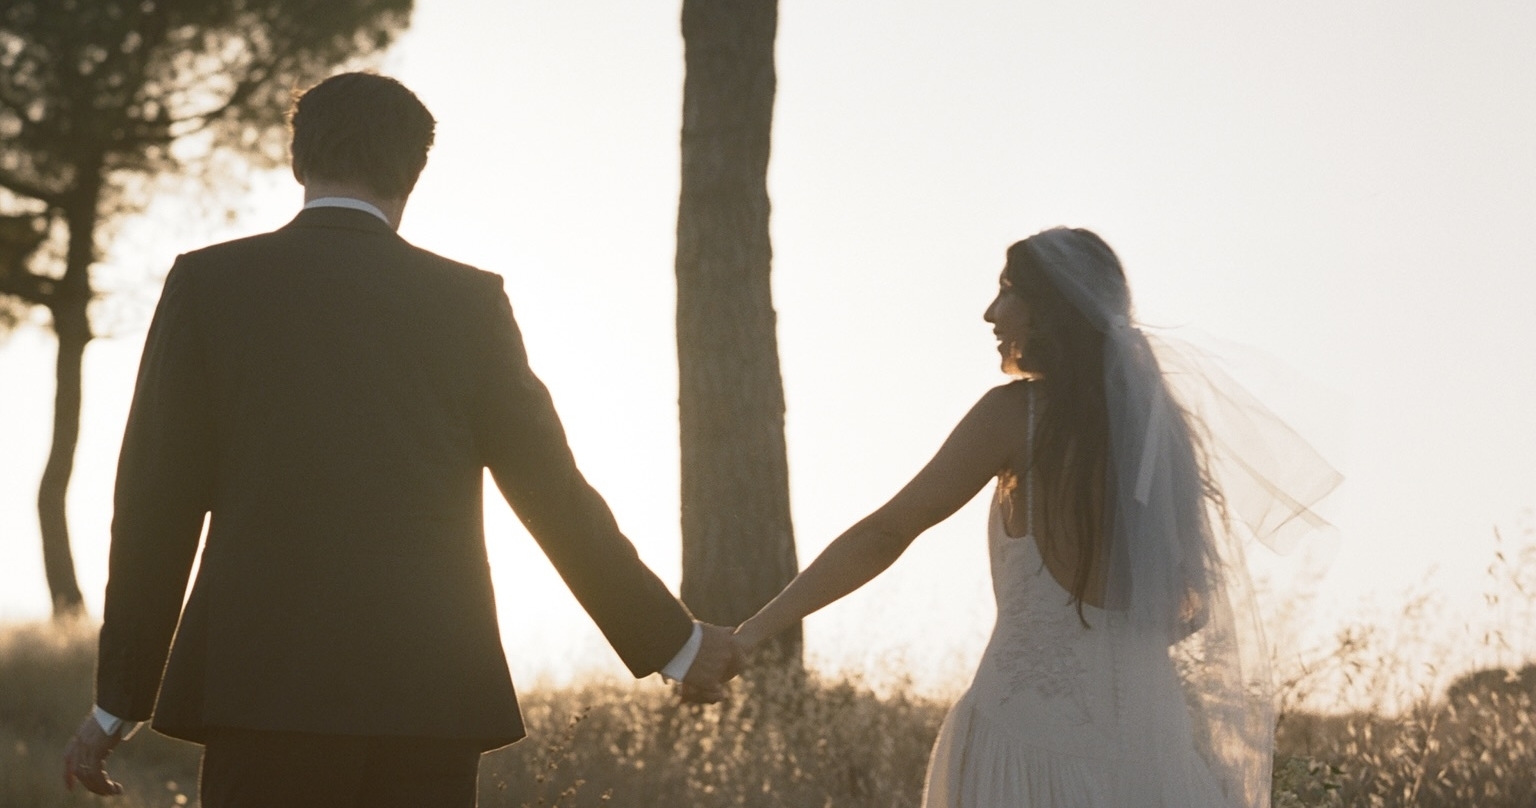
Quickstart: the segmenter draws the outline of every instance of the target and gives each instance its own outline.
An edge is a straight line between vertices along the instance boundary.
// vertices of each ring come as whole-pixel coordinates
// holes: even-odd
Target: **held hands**
[[[679,694],[683,702],[697,704],[711,704],[721,701],[725,696],[725,684],[742,672],[744,661],[743,651],[733,639],[732,628],[702,623],[702,640],[697,656],[681,683]]]
[[[104,770],[104,762],[121,740],[103,731],[93,715],[87,714],[66,747],[64,757],[64,780],[67,789],[72,791],[74,783],[78,781],[89,791],[97,795],[110,796],[121,794],[123,790],[122,786],[110,778]]]

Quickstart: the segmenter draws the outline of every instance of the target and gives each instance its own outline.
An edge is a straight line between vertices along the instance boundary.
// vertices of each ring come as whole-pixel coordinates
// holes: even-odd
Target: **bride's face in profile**
[[[984,312],[984,319],[993,326],[993,332],[999,342],[997,347],[1002,359],[1002,370],[1011,375],[1029,375],[1030,371],[1025,360],[1028,350],[1029,337],[1032,329],[1032,315],[1029,305],[1021,293],[1013,287],[1005,273],[1000,277],[998,294]]]

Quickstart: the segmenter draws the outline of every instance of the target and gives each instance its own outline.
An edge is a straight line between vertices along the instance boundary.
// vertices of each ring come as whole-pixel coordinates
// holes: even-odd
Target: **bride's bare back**
[[[1084,552],[1081,542],[1052,532],[1049,523],[1045,520],[1039,470],[1030,468],[1034,426],[1028,416],[1029,396],[1035,397],[1034,408],[1044,405],[1042,394],[1022,385],[1014,385],[1025,390],[1026,402],[1026,419],[1019,427],[1029,436],[1020,456],[1011,459],[1009,465],[998,473],[997,499],[1003,528],[1007,536],[1018,539],[1028,538],[1036,543],[1045,568],[1060,587],[1068,593],[1074,592],[1084,563],[1089,566],[1081,599],[1085,604],[1098,608],[1103,607],[1103,552]],[[1102,547],[1102,537],[1086,537],[1098,543],[1097,550]],[[1020,474],[1016,469],[1031,469],[1031,473]]]

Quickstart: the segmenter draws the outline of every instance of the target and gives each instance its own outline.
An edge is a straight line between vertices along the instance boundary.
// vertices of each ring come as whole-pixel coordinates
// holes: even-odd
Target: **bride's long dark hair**
[[[1248,806],[1267,804],[1273,748],[1273,703],[1266,648],[1243,561],[1243,541],[1250,536],[1275,548],[1327,523],[1311,508],[1339,482],[1339,476],[1296,434],[1198,353],[1134,325],[1123,266],[1103,241],[1089,231],[1052,228],[1014,245],[1008,251],[1001,292],[1020,295],[1030,329],[1014,362],[1038,384],[1035,439],[1029,453],[999,475],[1003,489],[1034,477],[1037,537],[1046,560],[1071,561],[1069,592],[1085,625],[1083,601],[1104,605],[1093,626],[1119,627],[1165,645],[1182,689],[1197,748],[1233,802]],[[1160,711],[1149,711],[1136,728],[1138,743],[1153,743],[1168,732]]]
[[[1009,247],[1004,273],[1009,289],[1024,299],[1031,315],[1031,330],[1020,365],[1040,387],[1043,406],[1038,417],[1030,457],[1020,459],[1021,468],[1010,469],[1008,486],[1017,485],[1032,468],[1042,495],[1040,513],[1042,529],[1036,536],[1043,556],[1074,559],[1073,579],[1068,590],[1084,624],[1083,605],[1089,594],[1105,584],[1109,538],[1115,522],[1116,476],[1109,471],[1112,437],[1105,390],[1105,335],[1063,292],[1040,265],[1028,238]],[[1197,423],[1175,402],[1170,402],[1174,422],[1171,441],[1164,448],[1174,473],[1187,476],[1192,483],[1181,488],[1190,499],[1170,504],[1190,530],[1209,532],[1208,516],[1227,519],[1224,497],[1208,475]],[[1119,258],[1099,236],[1082,228],[1071,232],[1104,259],[1082,269],[1096,274],[1084,284],[1099,289],[1098,300],[1115,301],[1106,315],[1127,324],[1133,321],[1128,284]],[[1187,559],[1187,595],[1179,605],[1181,622],[1195,621],[1203,607],[1196,594],[1205,590],[1204,578],[1213,559]]]
[[[1032,466],[1041,496],[1041,530],[1037,535],[1044,556],[1076,559],[1074,576],[1068,589],[1082,619],[1084,598],[1102,582],[1094,579],[1103,571],[1102,556],[1113,482],[1107,473],[1110,439],[1104,384],[1104,335],[1067,299],[1037,264],[1025,239],[1008,248],[1004,274],[1011,291],[1026,300],[1033,324],[1021,364],[1039,386],[1041,403],[1031,458],[1020,458],[1024,467],[1012,469],[1010,486],[1026,479],[1025,471]],[[1125,285],[1123,270],[1115,260],[1119,284]],[[1127,310],[1120,313],[1129,318],[1129,295],[1123,295]],[[1102,240],[1088,231],[1079,231],[1102,244]]]

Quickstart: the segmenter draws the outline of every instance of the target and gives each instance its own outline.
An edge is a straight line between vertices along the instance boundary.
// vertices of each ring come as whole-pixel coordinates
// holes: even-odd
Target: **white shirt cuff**
[[[122,740],[126,740],[138,731],[143,722],[126,721],[111,714],[97,705],[93,709],[93,716],[96,722],[107,735],[117,737]]]
[[[669,681],[679,681],[685,678],[694,661],[701,647],[703,635],[702,626],[695,620],[691,636],[669,663],[662,668],[660,672],[663,677]]]

